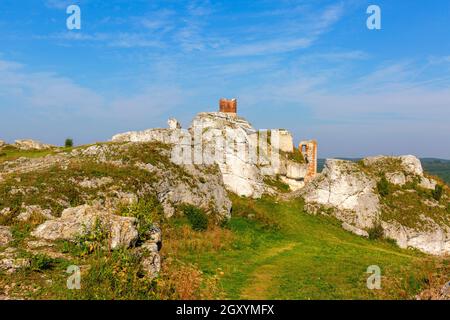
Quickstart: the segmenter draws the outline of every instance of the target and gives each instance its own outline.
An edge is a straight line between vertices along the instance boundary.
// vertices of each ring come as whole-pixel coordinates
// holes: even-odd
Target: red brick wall
[[[220,112],[231,113],[237,113],[237,100],[235,99],[220,99],[219,104],[219,110]]]

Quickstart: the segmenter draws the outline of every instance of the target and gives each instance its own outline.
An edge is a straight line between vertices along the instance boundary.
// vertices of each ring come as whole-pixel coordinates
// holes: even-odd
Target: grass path
[[[288,251],[293,250],[296,244],[294,243],[290,243],[280,247],[271,248],[264,253],[263,257],[267,260],[271,261],[271,263],[267,263],[257,268],[257,270],[250,276],[246,286],[244,286],[240,296],[240,298],[244,299],[253,300],[259,300],[266,299],[269,295],[268,289],[276,284],[273,278],[273,276],[279,271],[276,263],[277,259],[276,260],[277,256],[284,252]]]
[[[304,213],[302,204],[297,201],[281,202],[277,203],[269,199],[254,200],[233,198],[234,216],[231,221],[230,228],[234,235],[233,242],[227,245],[226,249],[215,252],[198,251],[187,253],[183,258],[196,265],[206,274],[214,275],[217,269],[223,270],[224,274],[220,279],[220,284],[227,299],[402,299],[415,296],[426,284],[426,276],[430,271],[428,263],[431,258],[416,251],[403,250],[387,241],[372,241],[352,234],[342,229],[339,222],[329,217],[313,216]],[[366,283],[368,277],[367,268],[372,265],[380,266],[382,273],[382,290],[368,290]],[[245,218],[248,213],[257,218],[249,219]]]

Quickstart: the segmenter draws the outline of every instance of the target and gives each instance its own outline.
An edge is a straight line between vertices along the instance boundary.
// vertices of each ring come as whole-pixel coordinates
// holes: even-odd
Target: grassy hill
[[[304,213],[302,201],[279,202],[269,198],[255,200],[233,197],[233,216],[227,228],[214,231],[217,247],[206,245],[210,238],[195,234],[188,239],[178,236],[182,227],[172,229],[163,250],[166,259],[176,259],[195,266],[205,277],[214,279],[221,297],[232,299],[396,299],[413,298],[415,294],[433,284],[443,284],[449,271],[449,261],[430,257],[416,251],[399,249],[396,245],[386,241],[373,241],[356,236],[343,230],[337,221],[329,217],[312,216]],[[369,290],[366,285],[368,275],[367,268],[372,265],[380,266],[382,273],[382,290]]]
[[[35,226],[22,222],[13,223],[14,245],[22,256],[31,259],[31,266],[11,274],[0,272],[0,288],[7,288],[10,296],[28,299],[281,299],[413,299],[420,291],[440,289],[447,280],[450,273],[450,258],[432,257],[414,250],[403,250],[387,240],[369,240],[352,234],[342,229],[339,222],[330,216],[315,216],[305,213],[303,202],[299,199],[284,202],[270,197],[254,200],[230,195],[233,204],[232,219],[225,224],[218,225],[210,221],[206,231],[194,231],[187,217],[177,216],[159,221],[163,233],[162,256],[162,270],[158,278],[150,282],[140,276],[136,259],[131,251],[117,251],[112,253],[101,248],[87,255],[75,245],[65,242],[57,242],[51,250],[38,255],[29,256],[24,240]],[[81,290],[67,290],[66,283],[68,275],[66,271],[69,265],[79,265],[82,271]],[[375,265],[381,268],[381,290],[369,290],[366,284],[368,267]],[[17,154],[7,154],[2,157],[17,158]],[[0,254],[5,253],[6,248],[0,248]],[[45,155],[31,154],[32,158]]]

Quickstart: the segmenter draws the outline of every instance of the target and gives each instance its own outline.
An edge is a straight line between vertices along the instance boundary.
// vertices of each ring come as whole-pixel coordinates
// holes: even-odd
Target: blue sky
[[[412,154],[450,159],[450,4],[449,0],[373,1],[356,0],[324,1],[262,0],[258,1],[86,0],[0,0],[0,139],[11,141],[21,138],[32,138],[61,145],[66,137],[73,137],[77,144],[106,140],[118,132],[166,126],[167,117],[177,117],[186,128],[193,116],[199,111],[216,111],[219,97],[237,97],[239,114],[245,117],[257,128],[287,128],[293,132],[296,141],[312,138],[318,139],[320,157],[354,157],[379,154]],[[381,7],[382,30],[368,30],[366,9],[371,3]],[[66,9],[72,3],[81,7],[81,30],[68,31]]]

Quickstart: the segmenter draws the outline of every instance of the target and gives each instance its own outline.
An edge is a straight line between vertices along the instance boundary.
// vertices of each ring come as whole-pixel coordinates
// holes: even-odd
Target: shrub
[[[102,224],[101,220],[97,219],[93,226],[90,230],[86,230],[86,226],[84,233],[76,238],[76,242],[80,251],[78,255],[83,256],[99,251],[108,244],[108,240],[110,239],[110,233],[108,229]]]
[[[72,147],[73,147],[73,139],[69,138],[68,137],[65,141],[65,147],[69,148]]]
[[[139,199],[139,201],[132,204],[124,208],[120,209],[119,215],[130,217],[134,217],[138,219],[139,223],[138,231],[140,240],[141,239],[145,238],[146,233],[152,228],[154,222],[159,219],[162,214],[163,210],[156,196],[151,196],[144,199]]]
[[[383,238],[384,234],[383,228],[382,227],[380,222],[376,223],[368,230],[369,238],[371,240],[375,240]]]
[[[382,177],[378,183],[377,184],[377,189],[379,194],[384,197],[388,195],[390,192],[389,183],[386,178],[387,177],[383,176]]]
[[[44,254],[36,254],[31,260],[31,266],[32,270],[38,271],[47,270],[52,268],[54,264],[54,259],[51,258]]]
[[[443,189],[442,185],[438,185],[438,183],[435,187],[435,188],[432,192],[432,196],[436,201],[440,201],[441,198],[443,193]]]
[[[192,229],[196,231],[204,231],[207,229],[208,225],[208,218],[204,211],[192,205],[182,205],[182,210],[184,214],[188,219],[190,224],[191,224]]]

